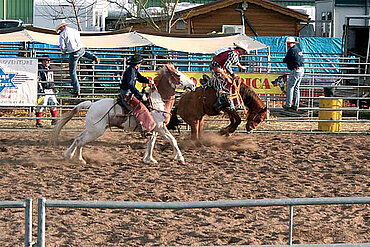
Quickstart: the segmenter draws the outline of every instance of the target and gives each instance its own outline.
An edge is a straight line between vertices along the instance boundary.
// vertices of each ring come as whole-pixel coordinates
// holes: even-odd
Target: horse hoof
[[[85,165],[88,163],[86,161],[82,159],[83,160],[78,160],[80,164]]]
[[[219,132],[220,135],[229,136],[230,134],[228,130],[223,129],[222,128]]]
[[[62,155],[63,158],[68,160],[72,160],[72,156],[66,152],[65,151]]]
[[[176,160],[181,164],[185,164],[185,161],[183,156],[176,156],[175,159]]]
[[[157,164],[158,163],[155,159],[151,158],[153,159],[144,159],[143,162],[147,164]]]

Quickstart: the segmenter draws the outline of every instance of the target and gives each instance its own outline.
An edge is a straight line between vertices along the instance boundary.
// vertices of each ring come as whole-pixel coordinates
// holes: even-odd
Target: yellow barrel
[[[320,98],[319,101],[319,108],[327,108],[338,109],[342,108],[343,103],[343,99],[334,99],[332,98],[328,99],[324,98]],[[322,121],[318,122],[318,129],[322,131],[336,132],[340,132],[342,129],[342,123],[340,122],[329,122]],[[319,120],[342,120],[342,111],[340,110],[331,111],[329,110],[319,110]]]

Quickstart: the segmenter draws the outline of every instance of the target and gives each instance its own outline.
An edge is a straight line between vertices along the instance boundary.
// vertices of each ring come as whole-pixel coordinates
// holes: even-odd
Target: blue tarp
[[[332,63],[339,62],[339,60],[327,59],[329,57],[337,57],[341,56],[342,52],[342,38],[314,37],[295,37],[298,42],[297,44],[302,50],[304,54],[305,64],[304,66],[306,67],[305,71],[310,72],[326,72],[337,73],[339,65]],[[272,68],[279,68],[287,66],[282,63],[282,57],[284,57],[287,51],[286,40],[287,36],[283,36],[281,37],[255,37],[253,38],[269,46],[271,51],[272,55],[271,61],[277,63],[272,63]],[[323,62],[331,62],[331,64],[322,64]],[[312,64],[313,61],[315,64]],[[315,63],[322,63],[318,64]]]

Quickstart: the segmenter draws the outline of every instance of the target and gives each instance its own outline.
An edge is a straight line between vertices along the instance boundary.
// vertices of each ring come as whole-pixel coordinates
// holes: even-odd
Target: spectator
[[[38,65],[38,92],[44,95],[39,97],[38,101],[38,105],[36,108],[36,127],[41,128],[44,126],[41,123],[42,113],[45,107],[49,106],[51,115],[53,118],[50,125],[55,125],[57,122],[57,109],[55,106],[58,102],[55,96],[54,88],[54,84],[53,71],[51,71],[50,63],[51,63],[50,59],[48,55],[44,55],[38,59],[40,59],[42,63]]]
[[[59,40],[60,44],[60,48],[62,52],[63,56],[67,53],[69,54],[69,71],[72,83],[73,89],[72,93],[75,97],[80,95],[80,87],[76,72],[77,68],[77,62],[81,57],[85,57],[99,64],[100,59],[94,54],[85,50],[85,48],[80,39],[80,34],[78,30],[77,30],[67,26],[70,24],[63,20],[56,26],[56,30],[60,35]]]
[[[282,106],[286,110],[291,110],[298,111],[299,107],[300,99],[300,85],[302,78],[304,74],[303,61],[303,54],[300,48],[296,46],[296,42],[294,37],[288,37],[286,43],[287,41],[288,50],[283,62],[287,64],[287,66],[290,71],[287,82],[286,103]]]

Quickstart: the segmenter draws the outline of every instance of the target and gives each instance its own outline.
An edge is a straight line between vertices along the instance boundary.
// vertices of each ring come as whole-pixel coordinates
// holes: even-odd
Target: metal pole
[[[243,27],[242,34],[245,35],[245,18],[244,14],[245,16],[244,11],[242,8],[241,12],[242,24]]]
[[[289,243],[287,244],[292,245],[293,239],[293,206],[289,206],[290,212],[289,230]]]
[[[367,74],[368,68],[369,57],[370,53],[369,55],[370,51],[370,29],[369,27],[368,34],[368,42],[367,46],[366,61],[364,74]],[[365,76],[364,80],[368,79]]]
[[[32,199],[28,198],[26,199],[25,214],[25,247],[31,247],[32,245]]]
[[[46,200],[45,198],[39,198],[38,201],[38,224],[37,247],[45,247],[45,228],[46,214],[46,210],[45,206]]]

